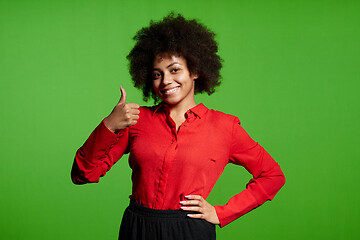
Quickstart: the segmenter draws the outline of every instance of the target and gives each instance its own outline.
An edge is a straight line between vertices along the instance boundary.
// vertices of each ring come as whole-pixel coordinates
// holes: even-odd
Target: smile
[[[176,92],[180,87],[181,86],[179,86],[169,89],[164,90],[160,91],[163,93],[161,94],[167,94],[168,95]]]

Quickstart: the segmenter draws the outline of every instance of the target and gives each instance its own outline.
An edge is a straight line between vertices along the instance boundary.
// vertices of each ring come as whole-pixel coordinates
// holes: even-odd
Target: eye
[[[175,73],[181,70],[182,69],[176,68],[174,68],[170,71],[174,73]]]
[[[161,74],[157,72],[154,72],[152,75],[152,77],[154,80],[160,78],[161,78]]]

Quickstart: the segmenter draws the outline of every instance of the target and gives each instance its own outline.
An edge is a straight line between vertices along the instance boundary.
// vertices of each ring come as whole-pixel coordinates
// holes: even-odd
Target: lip
[[[177,91],[180,87],[181,86],[177,86],[175,87],[164,89],[161,90],[162,95],[170,95],[176,93]]]

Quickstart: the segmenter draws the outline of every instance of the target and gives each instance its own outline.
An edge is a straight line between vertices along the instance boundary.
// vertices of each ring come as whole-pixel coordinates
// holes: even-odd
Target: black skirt
[[[126,209],[124,213],[120,228],[119,240],[215,240],[216,236],[215,225],[206,221],[206,220],[187,217],[190,212],[181,210],[160,210],[148,208],[136,203],[135,201],[130,201],[130,205]]]

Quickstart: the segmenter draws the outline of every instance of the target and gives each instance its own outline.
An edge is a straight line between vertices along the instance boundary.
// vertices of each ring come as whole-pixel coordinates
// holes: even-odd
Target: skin
[[[125,89],[120,86],[121,96],[119,101],[112,111],[108,117],[104,119],[104,123],[107,128],[113,132],[118,132],[118,131],[126,128],[136,124],[138,119],[139,119],[139,112],[140,114],[139,108],[139,104],[133,103],[126,103],[126,93]]]
[[[191,217],[192,218],[196,218],[203,219],[213,224],[220,224],[215,208],[202,197],[203,196],[197,195],[189,195],[184,197],[190,200],[183,201],[179,201],[183,206],[180,208],[186,211],[191,211],[200,212],[197,214],[188,214],[187,216]]]
[[[196,106],[194,96],[195,82],[199,75],[190,72],[187,66],[186,59],[179,55],[164,53],[154,57],[152,74],[152,78],[153,87],[158,96],[170,107],[171,111],[170,116],[175,122],[177,130],[178,131],[181,125],[185,120],[185,113],[191,108]],[[120,100],[108,117],[104,121],[106,127],[111,131],[116,132],[136,124],[139,117],[139,105],[135,103],[126,103],[126,93],[124,88],[120,87],[121,93]],[[196,218],[203,219],[214,224],[220,224],[215,208],[200,195],[187,195],[185,201],[180,201],[181,207],[184,211],[194,211],[199,213],[197,214],[187,214],[191,218]]]
[[[166,103],[167,103],[171,110],[170,115],[176,124],[177,131],[180,126],[185,120],[185,113],[191,108],[196,106],[194,97],[195,81],[198,77],[196,74],[192,74],[189,72],[185,58],[180,56],[170,55],[165,53],[155,57],[153,64],[152,79],[153,77],[153,87],[158,96]],[[166,90],[173,90],[169,92]]]

